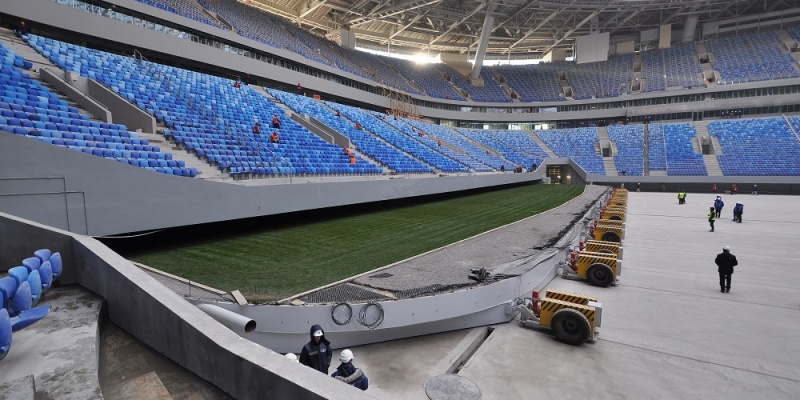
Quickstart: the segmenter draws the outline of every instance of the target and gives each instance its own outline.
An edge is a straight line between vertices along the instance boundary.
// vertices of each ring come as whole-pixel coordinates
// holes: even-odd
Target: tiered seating
[[[710,134],[719,138],[723,154],[717,155],[722,170],[725,175],[789,176],[796,176],[800,174],[800,141],[785,120],[779,116],[770,118],[724,120],[711,122],[708,127]],[[792,117],[794,125],[800,125],[800,118]]]
[[[595,144],[599,139],[596,127],[584,127],[586,128],[541,130],[536,132],[540,139],[559,157],[568,157],[572,159],[589,173],[598,174],[605,174],[605,168],[601,156],[596,153]]]
[[[235,89],[232,80],[146,62],[72,45],[51,41],[53,46],[64,46],[81,67],[86,66],[105,84],[163,121],[170,128],[165,134],[175,137],[177,142],[186,144],[189,149],[236,176],[265,175],[270,176],[308,173],[325,174],[350,174],[377,173],[379,169],[362,165],[354,166],[342,159],[341,148],[325,142],[286,116],[280,108],[248,85]],[[280,144],[269,143],[269,137],[274,129],[268,128],[274,115],[280,122],[279,136]],[[250,134],[256,121],[263,123],[261,136]],[[105,63],[117,65],[114,70],[95,69],[91,65],[101,65]]]
[[[425,130],[418,130],[413,126],[409,124],[402,118],[395,119],[389,118],[383,119],[384,115],[376,112],[369,113],[374,117],[383,120],[389,125],[393,127],[410,138],[414,139],[430,149],[443,155],[443,160],[438,162],[445,167],[440,169],[445,172],[467,172],[471,169],[473,164],[480,164],[468,157],[463,157],[459,154],[446,146],[440,146],[436,140]],[[479,166],[479,168],[485,168],[485,166]]]
[[[501,157],[491,155],[461,134],[447,127],[411,119],[404,119],[405,122],[431,135],[463,150],[465,154],[458,154],[450,157],[468,166],[473,170],[480,172],[487,172],[499,169],[501,165],[511,165],[511,162]]]
[[[618,152],[614,157],[615,165],[618,171],[625,171],[625,175],[643,175],[644,171],[644,152],[643,148],[644,138],[644,130],[642,125],[611,125],[607,127],[610,140],[615,142]]]
[[[235,0],[210,0],[202,1],[202,5],[208,9],[215,12],[223,18],[234,27],[239,35],[277,48],[289,50],[298,53],[311,60],[335,67],[334,63],[300,41],[283,27],[285,26],[281,19],[258,9],[244,5]]]
[[[143,3],[179,15],[213,26],[223,29],[228,29],[226,27],[205,13],[200,5],[197,1],[193,0],[135,0]]]
[[[629,84],[632,78],[633,64],[633,54],[622,55],[609,57],[607,61],[601,62],[578,64],[571,62],[564,62],[554,63],[555,67],[567,72],[567,79],[569,83],[575,90],[574,100],[616,97],[626,93]]]
[[[666,147],[664,135],[664,124],[648,124],[648,163],[650,171],[667,171],[666,156]]]
[[[435,167],[444,172],[467,172],[468,168],[461,164],[417,140],[415,135],[410,135],[399,131],[381,119],[354,107],[339,104],[330,102],[325,102],[328,106],[339,111],[349,119],[362,125],[367,130],[399,149],[411,155],[419,160]]]
[[[437,67],[431,64],[419,64],[408,61],[386,57],[378,57],[386,64],[391,65],[409,80],[415,82],[426,91],[429,96],[437,98],[456,100],[466,100],[466,98],[456,91],[450,83],[446,81]]]
[[[172,168],[178,168],[178,163],[172,160],[172,153],[162,153],[157,146],[150,146],[147,140],[138,138],[135,132],[129,132],[124,125],[92,121],[88,115],[80,113],[78,109],[70,106],[38,81],[29,77],[14,64],[24,64],[12,51],[0,43],[0,52],[3,58],[0,68],[0,88],[2,92],[0,99],[0,129],[9,132],[29,137],[43,142],[139,167],[144,167],[158,172],[184,176],[180,168],[175,174]],[[66,67],[67,57],[56,51],[50,58]],[[187,168],[185,176],[194,176]],[[30,41],[36,40],[34,36],[29,36]]]
[[[646,84],[642,92],[662,91],[669,87],[677,87],[688,88],[705,86],[698,74],[703,71],[697,56],[697,50],[694,43],[663,49],[655,49],[641,53],[644,66],[643,74]]]
[[[692,139],[697,136],[697,132],[694,126],[687,123],[679,123],[675,124],[663,124],[666,151],[667,169],[668,175],[707,175],[707,171],[705,165],[702,155],[695,152],[693,148]],[[652,124],[651,123],[650,128],[657,124]]]
[[[449,67],[443,64],[435,64],[441,72],[450,77],[453,83],[457,86],[463,89],[470,95],[471,99],[477,102],[510,102],[511,100],[503,91],[499,83],[494,78],[488,68],[481,68],[481,76],[484,80],[484,86],[480,87],[474,86],[463,76]]]
[[[266,89],[277,99],[299,113],[310,115],[321,121],[333,129],[349,138],[357,151],[370,157],[382,164],[400,173],[433,172],[432,168],[425,165],[381,141],[367,131],[356,129],[354,123],[348,121],[344,118],[336,116],[333,112],[316,101],[310,98],[272,89]],[[382,172],[379,168],[356,156],[358,168],[370,168],[370,173],[378,173]],[[340,150],[343,155],[344,151]]]
[[[567,100],[561,94],[561,88],[556,69],[554,65],[550,63],[540,63],[540,64],[525,66],[518,66],[504,65],[495,67],[500,73],[506,77],[510,87],[514,89],[519,93],[521,101],[526,102],[536,101],[541,102],[563,101]]]
[[[714,56],[711,61],[713,67],[720,72],[721,84],[748,82],[799,77],[800,73],[792,66],[794,59],[788,52],[784,52],[781,46],[781,40],[776,32],[763,32],[742,36],[737,36],[706,40],[706,47]]]

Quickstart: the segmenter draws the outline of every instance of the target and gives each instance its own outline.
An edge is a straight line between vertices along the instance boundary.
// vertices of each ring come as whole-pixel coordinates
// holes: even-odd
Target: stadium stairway
[[[541,140],[535,132],[536,131],[526,131],[529,135],[549,157],[553,158],[557,158],[558,156]]]
[[[59,99],[66,101],[69,106],[77,108],[82,113],[90,116],[92,119],[97,120],[97,117],[79,105],[47,82],[40,79],[39,70],[42,68],[47,68],[54,71],[60,71],[61,69],[50,61],[42,56],[21,39],[14,35],[13,31],[4,28],[0,28],[0,40],[18,55],[24,58],[33,64],[32,68],[26,71],[30,77],[38,80],[41,84],[52,92],[58,95]]]
[[[701,138],[711,138],[710,142],[712,147],[710,154],[703,154],[703,159],[709,176],[722,176],[723,173],[716,154],[721,154],[721,148],[717,137],[711,137],[708,128],[708,121],[696,121],[692,123],[697,131],[697,137],[693,139],[693,146],[696,146],[695,151],[702,153],[702,150],[699,143],[700,143]]]
[[[137,135],[141,138],[147,139],[150,144],[158,146],[173,154],[173,160],[179,160],[185,163],[186,168],[195,168],[198,172],[196,179],[234,182],[231,175],[224,173],[218,168],[212,165],[206,160],[198,158],[196,154],[168,139],[164,134],[164,127],[158,127],[158,133],[137,132]]]

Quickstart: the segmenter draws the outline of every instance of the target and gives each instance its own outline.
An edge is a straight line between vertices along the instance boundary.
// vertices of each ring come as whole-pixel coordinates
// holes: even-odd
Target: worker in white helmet
[[[336,371],[331,376],[341,381],[349,384],[362,390],[367,390],[369,384],[368,379],[361,369],[355,367],[352,362],[354,357],[352,351],[348,349],[344,349],[341,353],[339,357],[340,364]]]

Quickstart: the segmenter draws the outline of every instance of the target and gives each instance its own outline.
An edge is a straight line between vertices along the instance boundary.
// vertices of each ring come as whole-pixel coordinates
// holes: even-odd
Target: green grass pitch
[[[580,185],[527,185],[517,187],[413,204],[374,211],[351,212],[346,215],[270,227],[266,222],[264,228],[252,229],[248,233],[220,232],[210,239],[179,241],[173,245],[159,246],[149,249],[142,246],[124,255],[130,259],[202,284],[228,291],[238,289],[252,302],[270,302],[381,267],[539,213],[558,206],[581,194],[584,188]]]

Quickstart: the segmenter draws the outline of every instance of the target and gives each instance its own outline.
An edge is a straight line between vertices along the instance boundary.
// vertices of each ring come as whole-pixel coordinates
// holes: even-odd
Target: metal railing
[[[54,180],[58,180],[62,181],[61,190],[55,190],[33,191],[9,193],[0,193],[0,197],[4,198],[11,197],[21,197],[24,202],[26,197],[37,196],[44,196],[63,195],[63,200],[66,224],[66,230],[73,233],[89,235],[88,220],[88,215],[86,203],[86,196],[84,191],[71,191],[66,189],[66,177],[10,177],[8,178],[0,178],[0,182],[18,181],[20,182],[45,180],[49,181]],[[74,231],[70,223],[70,205],[68,197],[71,194],[79,194],[81,198],[83,212],[84,232]],[[51,225],[53,221],[35,221],[47,225]],[[26,201],[26,204],[30,204],[30,201]]]

